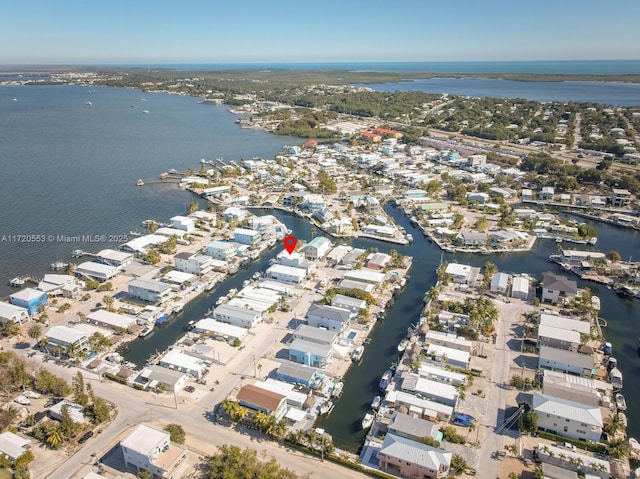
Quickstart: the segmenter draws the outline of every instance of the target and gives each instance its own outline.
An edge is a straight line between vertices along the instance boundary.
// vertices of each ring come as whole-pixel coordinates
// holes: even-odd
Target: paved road
[[[502,425],[505,419],[505,410],[507,398],[507,390],[505,386],[509,383],[510,350],[507,345],[510,335],[512,324],[518,322],[522,305],[516,304],[505,304],[500,301],[494,301],[500,310],[500,318],[497,328],[496,351],[491,376],[491,386],[489,390],[489,406],[485,423],[480,426],[485,429],[482,442],[478,472],[480,477],[491,479],[500,477],[499,472],[500,462],[494,453],[503,451],[503,437],[509,431],[496,432],[496,428]]]
[[[82,449],[53,471],[48,471],[47,479],[68,479],[83,467],[90,464],[116,444],[126,430],[141,422],[150,421],[181,424],[189,436],[198,439],[201,443],[211,446],[203,452],[214,452],[214,446],[229,444],[255,449],[277,459],[280,465],[311,477],[334,478],[339,479],[368,477],[361,473],[291,450],[272,441],[257,438],[214,423],[208,418],[214,406],[222,400],[242,381],[242,374],[229,374],[214,391],[209,392],[194,403],[182,404],[180,399],[176,410],[173,400],[155,399],[151,393],[140,392],[110,381],[101,381],[96,374],[83,371],[86,383],[91,384],[97,396],[103,397],[117,406],[118,414],[114,421],[99,434],[90,439]],[[253,353],[257,358],[266,352],[271,343],[281,336],[281,332],[276,329],[248,355],[239,357],[237,364],[233,364],[233,371],[243,371],[248,375],[253,375]],[[66,367],[49,362],[46,367],[56,374],[69,380],[79,371],[72,367]],[[25,355],[28,350],[23,350]]]

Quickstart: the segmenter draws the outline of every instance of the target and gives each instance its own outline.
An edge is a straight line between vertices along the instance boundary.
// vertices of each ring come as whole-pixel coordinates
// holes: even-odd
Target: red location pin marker
[[[284,238],[284,246],[286,251],[290,254],[294,251],[295,247],[296,247],[297,241],[296,237],[289,235]]]

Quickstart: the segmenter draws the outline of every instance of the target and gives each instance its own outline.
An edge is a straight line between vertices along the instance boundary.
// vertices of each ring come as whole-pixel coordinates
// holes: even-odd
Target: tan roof
[[[254,405],[265,409],[271,412],[276,410],[285,396],[253,385],[244,385],[237,395],[238,402],[243,402],[248,405]]]

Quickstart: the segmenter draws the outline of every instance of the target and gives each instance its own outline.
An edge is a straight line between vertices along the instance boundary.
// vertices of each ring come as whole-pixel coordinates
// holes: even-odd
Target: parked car
[[[94,435],[93,431],[88,431],[79,438],[78,441],[79,444],[83,444],[84,443]]]
[[[188,385],[183,388],[186,392],[192,393],[195,392],[195,387],[191,386],[192,385]]]

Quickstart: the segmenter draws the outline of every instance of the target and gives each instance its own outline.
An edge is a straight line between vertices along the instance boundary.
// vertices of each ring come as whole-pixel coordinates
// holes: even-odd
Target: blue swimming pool
[[[348,336],[347,335],[347,339],[352,340],[356,337],[357,333],[355,332],[350,332]]]

